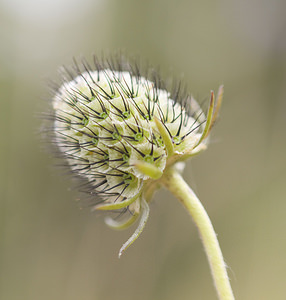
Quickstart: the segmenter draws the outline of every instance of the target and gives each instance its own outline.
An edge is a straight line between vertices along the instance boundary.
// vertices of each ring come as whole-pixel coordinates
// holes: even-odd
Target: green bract
[[[56,143],[74,173],[88,180],[91,189],[102,200],[94,209],[107,210],[116,210],[128,207],[131,214],[131,218],[120,223],[108,219],[107,223],[113,227],[124,228],[134,222],[136,217],[142,213],[144,217],[141,221],[137,230],[128,242],[123,247],[121,252],[135,239],[142,230],[148,216],[148,203],[151,197],[146,196],[154,190],[154,182],[159,183],[165,169],[205,149],[207,142],[206,138],[214,121],[214,98],[212,93],[211,101],[207,117],[203,112],[195,100],[190,96],[180,97],[175,95],[171,97],[170,93],[158,87],[157,83],[146,79],[139,74],[131,71],[114,71],[109,68],[99,67],[94,72],[85,67],[85,71],[74,77],[71,81],[66,79],[53,98],[53,108],[55,112],[54,130],[56,137]]]

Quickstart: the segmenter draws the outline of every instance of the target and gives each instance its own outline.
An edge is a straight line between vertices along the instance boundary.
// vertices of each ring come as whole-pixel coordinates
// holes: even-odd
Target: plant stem
[[[174,168],[170,168],[165,174],[161,181],[168,190],[175,196],[176,196],[188,211],[192,217],[199,231],[205,250],[208,259],[217,293],[220,300],[234,300],[234,296],[230,284],[226,269],[226,265],[218,242],[217,237],[209,217],[200,201],[195,194],[182,177]]]

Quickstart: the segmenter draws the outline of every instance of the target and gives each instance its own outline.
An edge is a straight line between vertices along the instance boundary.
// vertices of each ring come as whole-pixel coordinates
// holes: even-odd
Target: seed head
[[[127,243],[122,247],[120,254],[135,240],[145,225],[149,210],[147,202],[151,201],[147,196],[154,182],[159,183],[164,170],[198,153],[206,148],[208,134],[215,120],[222,95],[222,86],[220,90],[216,108],[214,112],[214,96],[212,91],[207,117],[195,100],[190,96],[181,94],[177,88],[172,94],[161,88],[161,82],[156,76],[151,80],[142,76],[137,67],[118,63],[117,67],[108,62],[100,63],[95,59],[95,68],[90,68],[87,63],[82,62],[82,72],[75,62],[76,76],[66,69],[65,74],[71,78],[65,77],[63,83],[57,91],[53,99],[55,141],[60,151],[64,156],[73,173],[87,180],[90,188],[101,201],[93,208],[103,210],[121,210],[127,207],[131,214],[131,218],[121,223],[107,219],[107,223],[112,227],[123,228],[131,224],[139,214],[143,216],[137,230]]]

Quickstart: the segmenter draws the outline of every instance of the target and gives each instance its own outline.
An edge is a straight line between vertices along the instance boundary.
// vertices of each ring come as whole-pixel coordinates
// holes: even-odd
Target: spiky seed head
[[[74,173],[88,180],[90,188],[103,200],[103,205],[96,206],[100,209],[119,209],[128,207],[132,214],[139,214],[142,199],[150,181],[159,179],[165,169],[193,155],[206,148],[208,132],[203,124],[208,119],[194,99],[188,96],[180,96],[178,92],[172,95],[158,85],[159,80],[152,81],[142,76],[136,69],[128,66],[124,72],[121,65],[119,70],[114,70],[110,64],[97,64],[94,71],[83,62],[83,72],[76,66],[77,75],[65,80],[56,93],[53,99],[55,142]]]

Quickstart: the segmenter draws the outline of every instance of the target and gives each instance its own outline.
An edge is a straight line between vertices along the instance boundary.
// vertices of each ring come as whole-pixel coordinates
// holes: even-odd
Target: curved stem
[[[218,241],[217,237],[209,217],[201,203],[192,190],[180,175],[175,170],[171,168],[166,173],[162,179],[162,182],[167,189],[171,191],[174,196],[176,196],[188,211],[192,217],[199,231],[205,250],[208,259],[217,293],[220,300],[234,300],[234,296],[230,284],[226,269],[226,267]]]

